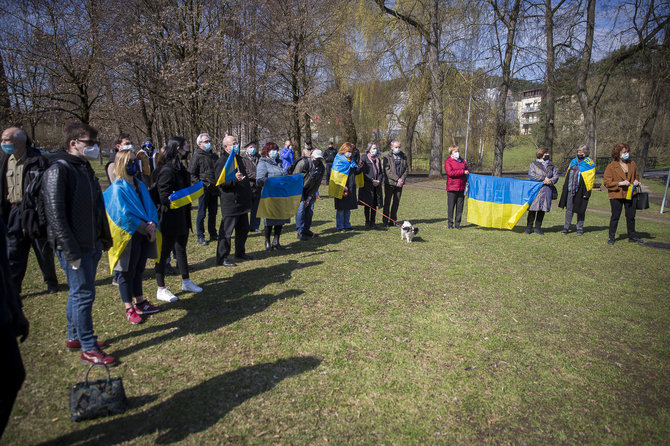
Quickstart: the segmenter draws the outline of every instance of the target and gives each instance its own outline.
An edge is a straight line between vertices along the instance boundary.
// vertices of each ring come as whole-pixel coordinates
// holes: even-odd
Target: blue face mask
[[[398,149],[393,149],[393,153],[395,154],[399,154],[401,151],[401,149],[397,148]]]
[[[16,151],[16,149],[13,143],[9,143],[7,144],[1,144],[1,147],[4,152],[9,155],[14,154]]]
[[[277,158],[278,153],[277,150],[271,150],[269,153],[269,157],[273,159]]]
[[[626,152],[628,153],[625,153],[621,154],[621,159],[625,161],[629,159],[630,157],[630,153]],[[3,148],[4,150],[4,147]]]
[[[237,155],[239,154],[239,145],[234,145],[233,147],[232,145],[231,152],[232,154]]]
[[[137,172],[137,164],[136,162],[132,162],[126,165],[126,173],[130,176],[134,176]]]
[[[247,153],[251,156],[254,156],[256,153],[256,148],[252,147],[251,147],[247,149]]]
[[[203,150],[208,151],[210,151],[212,147],[211,144],[212,143],[205,143],[203,146]]]

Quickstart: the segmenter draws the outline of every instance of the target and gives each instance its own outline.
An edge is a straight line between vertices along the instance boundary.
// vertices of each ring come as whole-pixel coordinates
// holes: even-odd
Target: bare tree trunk
[[[585,133],[585,138],[584,142],[589,149],[593,151],[595,144],[595,108],[589,101],[589,97],[587,89],[587,82],[589,71],[593,43],[595,24],[595,0],[587,0],[586,34],[576,83],[577,87],[577,95],[584,119]]]
[[[554,125],[555,111],[555,60],[554,37],[554,15],[555,11],[552,7],[552,0],[545,0],[545,21],[546,43],[546,91],[545,100],[546,108],[544,130],[544,146],[548,149],[550,154],[553,154],[553,146],[555,129]]]
[[[2,56],[0,53],[0,125],[4,128],[9,124],[11,113],[11,106],[8,85]]]
[[[408,158],[408,164],[410,171],[413,169],[413,160],[412,151],[414,135],[418,121],[418,113],[410,113],[406,128],[405,137],[405,141],[404,146],[406,154]]]
[[[429,178],[441,178],[442,174],[442,157],[443,129],[444,125],[443,118],[442,89],[442,84],[443,76],[439,61],[440,28],[439,17],[439,0],[433,0],[430,12],[430,41],[428,41],[429,49],[429,67],[431,79],[431,88],[430,93],[432,124],[431,135],[431,148],[430,157]]]

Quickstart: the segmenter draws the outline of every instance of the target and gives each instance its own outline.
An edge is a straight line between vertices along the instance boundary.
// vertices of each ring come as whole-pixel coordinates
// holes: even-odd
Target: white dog
[[[404,222],[401,227],[401,240],[406,239],[407,243],[411,243],[414,237],[418,232],[418,228],[413,227],[411,223],[408,221],[404,221]]]

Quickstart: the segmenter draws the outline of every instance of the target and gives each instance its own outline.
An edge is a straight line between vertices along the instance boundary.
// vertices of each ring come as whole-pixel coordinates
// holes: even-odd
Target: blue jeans
[[[204,238],[205,229],[204,226],[204,221],[207,213],[208,221],[208,231],[212,239],[216,238],[217,234],[216,221],[216,217],[218,205],[218,196],[207,189],[204,189],[203,193],[199,198],[198,210],[196,220],[196,232],[198,238]]]
[[[56,252],[60,265],[63,269],[70,289],[66,309],[68,340],[80,340],[82,351],[97,350],[97,336],[93,333],[92,308],[95,297],[95,277],[98,263],[102,253],[100,243],[97,243],[96,247],[82,252],[81,263],[78,269],[74,270],[65,258],[63,252],[59,250]]]
[[[350,218],[350,210],[336,210],[336,226],[338,230],[345,229],[351,229]]]
[[[310,202],[308,206],[305,206],[305,198],[304,196],[300,203],[295,217],[296,223],[296,230],[298,235],[308,233],[310,230],[312,222],[314,205],[314,197],[310,197]]]

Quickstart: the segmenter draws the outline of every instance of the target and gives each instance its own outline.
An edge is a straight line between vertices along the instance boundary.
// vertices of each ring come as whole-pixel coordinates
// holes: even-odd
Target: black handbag
[[[108,374],[108,378],[89,382],[88,377],[91,370],[95,365],[91,365],[87,370],[85,381],[75,384],[71,390],[70,395],[70,407],[71,417],[73,421],[80,421],[110,415],[119,414],[125,412],[127,405],[127,401],[121,377],[112,378],[108,367],[105,365]]]
[[[649,207],[649,192],[642,192],[640,186],[640,191],[637,195],[636,209],[641,210],[648,209]]]

